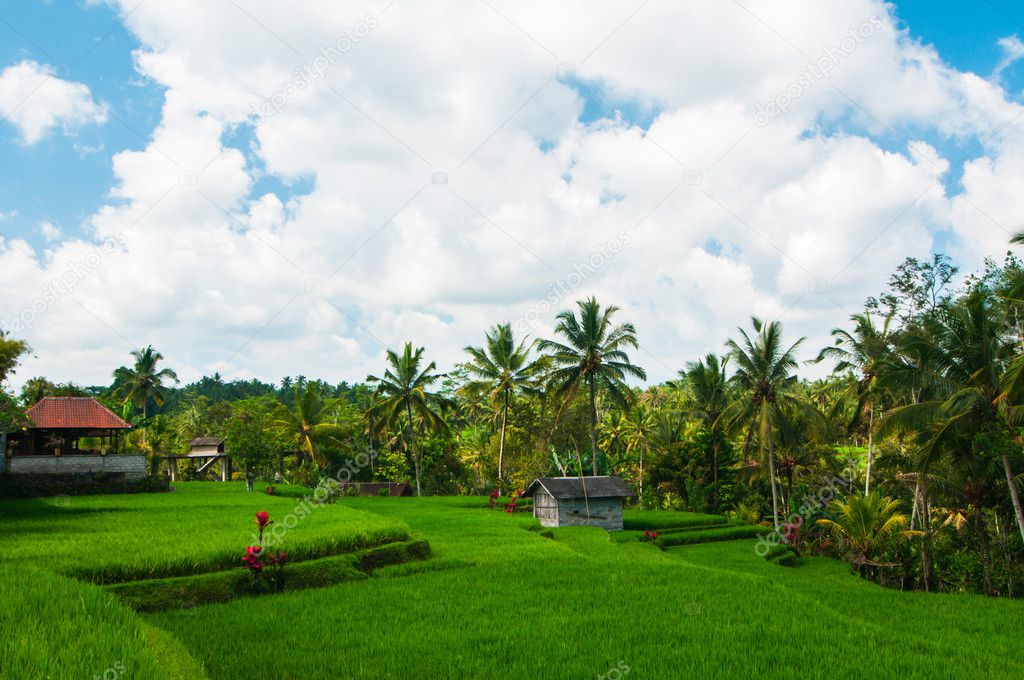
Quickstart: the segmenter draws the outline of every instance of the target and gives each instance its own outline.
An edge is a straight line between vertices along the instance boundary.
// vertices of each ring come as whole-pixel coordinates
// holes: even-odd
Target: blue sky
[[[131,52],[140,46],[108,5],[66,1],[45,2],[37,0],[8,5],[0,21],[0,69],[27,59],[58,67],[59,76],[88,85],[95,99],[108,107],[110,114],[106,124],[77,128],[72,136],[50,135],[31,147],[24,145],[12,124],[0,121],[0,167],[4,168],[0,191],[0,214],[17,213],[0,221],[0,234],[26,239],[38,248],[46,245],[38,227],[43,220],[55,224],[65,237],[81,236],[81,222],[110,199],[108,193],[113,185],[112,154],[124,149],[141,149],[159,120],[163,90],[134,71]],[[970,3],[952,0],[910,0],[896,3],[898,15],[913,36],[936,47],[944,59],[955,67],[988,76],[1003,56],[996,42],[1007,35],[1024,36],[1024,6],[1009,0],[979,0]],[[657,111],[633,103],[613,100],[597,84],[569,79],[586,101],[580,120],[587,122],[618,116],[644,127],[648,126]],[[288,187],[266,177],[254,187],[254,195],[271,189],[286,200],[289,195],[309,191],[311,181]],[[1010,66],[1002,75],[1009,91],[1018,95],[1024,88],[1024,60]],[[962,155],[965,145],[921,135],[947,155]],[[227,144],[246,150],[252,136],[244,130]],[[903,151],[904,139],[875,139],[884,148]],[[954,170],[949,176],[948,189],[954,192],[959,178]]]

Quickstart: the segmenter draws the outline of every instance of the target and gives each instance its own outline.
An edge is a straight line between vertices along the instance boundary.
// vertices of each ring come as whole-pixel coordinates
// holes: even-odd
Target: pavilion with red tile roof
[[[32,423],[20,431],[9,436],[8,451],[10,455],[65,455],[107,453],[118,453],[120,432],[131,429],[131,425],[92,397],[46,397],[27,410],[26,414]],[[80,439],[95,439],[100,448],[80,449]]]

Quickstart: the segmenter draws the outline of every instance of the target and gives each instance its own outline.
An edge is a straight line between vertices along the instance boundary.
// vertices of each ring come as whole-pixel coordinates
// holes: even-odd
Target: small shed
[[[625,498],[637,497],[635,491],[623,480],[616,476],[598,476],[594,477],[570,477],[538,478],[523,492],[522,497],[533,497],[534,516],[544,527],[575,526],[598,526],[608,531],[621,531],[623,527],[623,502]]]
[[[168,472],[172,482],[177,480],[178,474],[178,460],[191,460],[202,461],[196,471],[201,474],[212,468],[219,460],[221,481],[230,481],[232,474],[232,464],[231,457],[225,453],[225,439],[221,437],[200,437],[192,440],[189,445],[191,449],[189,453],[184,455],[168,455],[164,456],[168,464]]]

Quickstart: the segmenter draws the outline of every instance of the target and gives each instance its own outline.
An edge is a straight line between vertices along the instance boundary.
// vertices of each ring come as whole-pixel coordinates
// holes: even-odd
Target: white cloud
[[[998,43],[1003,52],[1003,57],[997,65],[992,74],[993,78],[998,79],[1007,68],[1024,57],[1024,43],[1016,35],[1012,35],[1001,38]]]
[[[88,87],[81,83],[62,79],[54,67],[26,60],[0,71],[0,114],[17,127],[24,142],[31,145],[39,141],[53,128],[59,126],[68,131],[84,124],[105,122],[107,115],[105,108],[94,101]]]
[[[51,243],[59,239],[61,235],[61,229],[57,227],[47,220],[39,224],[40,232],[48,243]]]
[[[867,0],[844,3],[744,3],[756,18],[733,3],[649,3],[640,8],[586,3],[496,3],[504,18],[481,2],[340,5],[326,2],[246,4],[247,16],[230,3],[142,4],[125,19],[141,43],[136,68],[168,89],[161,122],[147,147],[114,156],[115,200],[87,222],[91,240],[115,239],[119,247],[26,332],[40,359],[21,372],[103,383],[132,347],[154,343],[187,380],[205,373],[270,378],[299,373],[351,380],[379,370],[384,347],[415,340],[446,368],[495,321],[536,317],[534,335],[550,334],[554,314],[587,294],[618,305],[638,327],[643,348],[636,356],[655,379],[667,378],[695,355],[714,350],[751,314],[782,318],[790,335],[808,335],[808,353],[880,286],[905,255],[926,256],[940,233],[950,234],[966,268],[1006,248],[1001,224],[1024,224],[1018,207],[1024,172],[1014,148],[1024,141],[1022,110],[995,82],[950,68],[935,51],[898,30],[886,4]],[[41,256],[17,239],[0,242],[0,319],[16,318],[49,282],[89,254],[90,243],[68,238]],[[254,109],[313,65],[320,45],[334,45],[370,15],[376,26],[254,128],[253,154],[272,177],[313,179],[309,194],[289,197],[259,190],[251,158],[223,144],[224,133],[251,119]],[[946,174],[965,165],[920,139],[977,139],[959,195],[947,196]],[[614,120],[580,123],[586,100],[564,76],[573,72],[627,114]],[[756,109],[796,83],[799,94],[784,113],[759,126]],[[844,49],[828,76],[801,83],[802,70],[834,49]],[[591,268],[593,253],[622,231],[629,244]],[[655,113],[648,130],[629,123],[630,107]],[[871,34],[848,45],[847,38],[867,24]]]

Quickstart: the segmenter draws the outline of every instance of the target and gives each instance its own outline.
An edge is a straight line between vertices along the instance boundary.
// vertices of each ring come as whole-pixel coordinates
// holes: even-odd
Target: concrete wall
[[[558,500],[558,526],[598,526],[608,531],[621,531],[623,527],[623,500],[619,498],[605,498],[591,499],[586,503],[581,499]]]
[[[70,456],[13,456],[7,459],[8,470],[9,474],[77,474],[88,473],[123,474],[125,479],[137,480],[146,477],[147,472],[146,457],[142,455],[127,455],[119,454],[104,456],[78,455]]]

